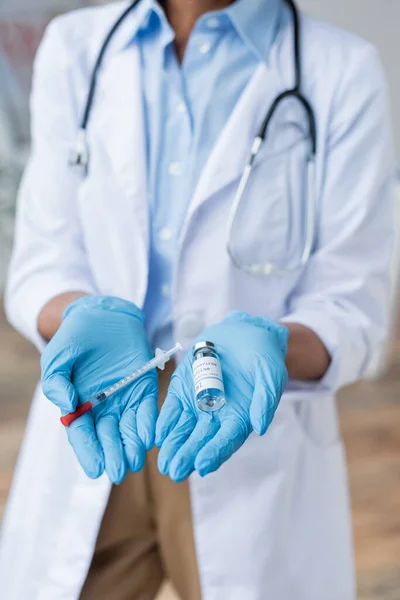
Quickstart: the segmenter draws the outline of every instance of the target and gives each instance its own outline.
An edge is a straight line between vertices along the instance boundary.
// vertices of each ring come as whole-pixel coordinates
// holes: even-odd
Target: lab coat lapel
[[[92,168],[89,163],[89,181],[92,169],[103,170],[100,177],[104,182],[104,187],[99,189],[94,186],[98,194],[103,195],[104,210],[109,219],[106,224],[102,223],[107,239],[107,246],[101,270],[106,276],[102,283],[103,289],[114,289],[119,295],[132,299],[137,305],[142,305],[145,296],[147,283],[147,261],[149,242],[149,213],[147,197],[147,178],[144,124],[140,75],[140,56],[136,46],[132,45],[108,58],[99,77],[99,82],[89,133],[92,151]],[[136,268],[131,267],[134,260]]]
[[[139,51],[137,45],[132,45],[111,57],[107,62],[100,76],[97,97],[96,116],[98,116],[96,126],[103,145],[109,156],[115,176],[124,191],[130,198],[139,197],[143,202],[146,192],[146,164],[144,122],[141,87],[140,60]]]

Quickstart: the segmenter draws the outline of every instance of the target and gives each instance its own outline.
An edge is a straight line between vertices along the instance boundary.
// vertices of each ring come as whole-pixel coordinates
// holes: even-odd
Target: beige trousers
[[[182,600],[200,600],[201,596],[193,535],[191,509],[188,482],[177,484],[159,473],[157,466],[158,449],[153,449],[148,454],[145,468],[139,473],[130,473],[119,486],[113,486],[108,504],[103,519],[90,569],[79,600],[153,600],[163,581],[169,578]],[[160,404],[164,400],[174,365],[169,362],[169,368],[159,374]]]

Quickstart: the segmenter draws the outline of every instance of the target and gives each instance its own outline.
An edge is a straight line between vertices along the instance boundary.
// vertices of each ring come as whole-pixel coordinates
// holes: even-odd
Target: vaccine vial
[[[196,401],[199,409],[208,412],[216,411],[222,408],[225,404],[225,394],[221,366],[220,362],[213,343],[208,341],[203,341],[195,344],[193,350],[193,372]]]

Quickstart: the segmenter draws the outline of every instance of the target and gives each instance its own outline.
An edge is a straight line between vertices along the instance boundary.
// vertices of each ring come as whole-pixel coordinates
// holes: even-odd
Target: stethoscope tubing
[[[316,197],[315,184],[315,165],[317,146],[317,136],[315,115],[310,103],[301,92],[302,77],[300,39],[300,24],[298,11],[293,0],[285,0],[292,11],[295,76],[294,86],[290,89],[284,91],[277,96],[271,105],[254,140],[249,158],[246,164],[233,201],[228,221],[227,251],[234,265],[238,268],[253,274],[269,275],[273,273],[288,273],[297,271],[307,263],[311,255],[315,230]],[[261,147],[267,138],[268,128],[277,109],[287,98],[294,98],[301,103],[307,116],[311,146],[311,152],[307,163],[308,179],[308,195],[306,224],[307,230],[305,244],[299,264],[292,268],[282,269],[271,263],[248,265],[240,264],[231,247],[231,240],[235,219],[252,170],[254,161]],[[70,166],[81,166],[87,172],[90,157],[87,136],[87,130],[91,115],[96,93],[98,76],[105,55],[110,43],[118,29],[140,0],[134,0],[122,13],[110,29],[103,42],[97,57],[90,79],[88,93],[78,133],[75,147],[70,157]]]

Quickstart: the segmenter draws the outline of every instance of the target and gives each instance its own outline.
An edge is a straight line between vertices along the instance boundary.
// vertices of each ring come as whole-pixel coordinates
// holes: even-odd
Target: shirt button
[[[162,284],[161,290],[162,296],[167,297],[169,297],[171,292],[170,291],[170,285],[166,284],[164,284],[163,286]]]
[[[187,112],[186,111],[186,106],[184,102],[182,102],[178,104],[177,107],[178,112],[183,113]]]
[[[181,163],[177,162],[171,162],[169,165],[168,170],[169,174],[174,176],[178,176],[181,175]]]
[[[167,227],[163,227],[159,232],[159,238],[163,241],[168,241],[172,239],[173,235],[172,231]]]
[[[214,17],[207,19],[207,26],[211,28],[216,28],[219,26],[220,22],[218,18]]]
[[[206,42],[202,44],[199,49],[201,54],[206,54],[210,51],[211,45],[209,42]]]

